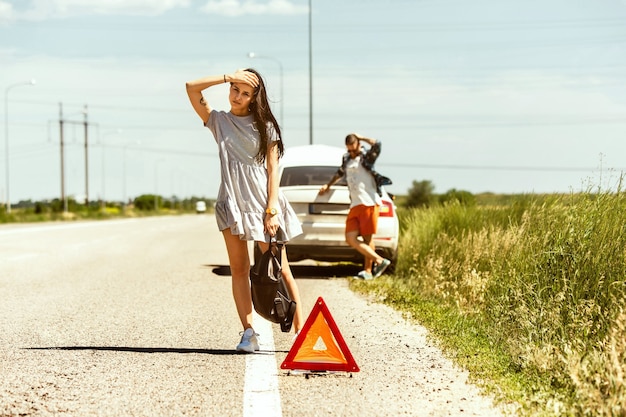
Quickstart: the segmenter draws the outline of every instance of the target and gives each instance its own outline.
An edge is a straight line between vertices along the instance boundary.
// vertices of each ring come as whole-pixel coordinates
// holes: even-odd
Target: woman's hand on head
[[[235,82],[233,83],[240,82],[245,83],[255,88],[259,86],[259,80],[256,74],[251,72],[240,69],[230,76],[230,82]]]

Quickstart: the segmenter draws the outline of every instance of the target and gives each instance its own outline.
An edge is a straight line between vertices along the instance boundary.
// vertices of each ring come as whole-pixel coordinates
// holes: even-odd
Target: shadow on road
[[[306,265],[296,264],[289,264],[292,272],[296,278],[342,278],[355,276],[361,269],[361,265],[350,264]],[[231,276],[230,267],[227,265],[204,265],[204,267],[211,269],[214,274],[221,276]]]
[[[240,355],[243,353],[232,349],[205,349],[183,348],[135,347],[113,346],[63,346],[59,347],[43,347],[23,348],[29,350],[54,350],[77,351],[83,350],[102,351],[128,352],[145,353],[168,353],[191,354],[229,355]],[[273,353],[278,352],[283,353],[287,353],[287,351],[259,351],[259,353]]]

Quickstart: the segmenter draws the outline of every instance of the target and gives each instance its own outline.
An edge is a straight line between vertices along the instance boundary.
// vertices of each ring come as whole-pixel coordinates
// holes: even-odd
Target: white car
[[[204,201],[197,201],[196,204],[196,213],[200,214],[205,213],[207,209],[206,204]]]
[[[323,261],[348,261],[361,264],[364,257],[345,242],[345,223],[350,205],[349,192],[344,178],[330,188],[328,192],[322,195],[318,194],[320,188],[330,180],[342,163],[342,157],[346,149],[324,145],[310,145],[298,147],[288,148],[280,161],[280,188],[297,214],[304,232],[288,242],[287,249],[290,262],[308,259]],[[399,224],[395,205],[391,196],[383,190],[377,233],[373,237],[377,252],[382,256],[392,261],[390,268],[394,267],[397,260],[398,250]]]

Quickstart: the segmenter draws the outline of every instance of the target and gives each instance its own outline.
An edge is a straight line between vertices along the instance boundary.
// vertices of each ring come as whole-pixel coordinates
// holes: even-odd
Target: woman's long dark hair
[[[267,154],[268,143],[270,139],[270,133],[273,128],[278,139],[277,143],[279,159],[284,154],[284,147],[280,127],[271,110],[268,99],[264,81],[261,75],[255,69],[248,68],[244,71],[252,72],[258,77],[259,85],[255,89],[255,95],[253,101],[249,107],[254,119],[255,124],[260,134],[260,146],[257,154],[255,158],[258,162],[263,163],[265,162]]]

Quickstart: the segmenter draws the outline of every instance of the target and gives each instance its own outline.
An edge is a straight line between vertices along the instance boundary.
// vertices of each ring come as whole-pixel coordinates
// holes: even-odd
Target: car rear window
[[[280,186],[322,185],[327,183],[333,176],[337,172],[338,166],[299,166],[295,167],[285,167],[283,171],[280,183]],[[346,186],[345,178],[343,178],[336,184]]]

